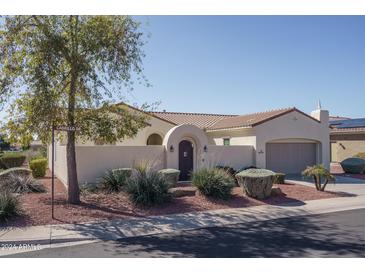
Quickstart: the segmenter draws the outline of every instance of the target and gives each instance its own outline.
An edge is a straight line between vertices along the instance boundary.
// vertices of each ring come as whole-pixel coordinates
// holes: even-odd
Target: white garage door
[[[316,164],[316,144],[312,143],[268,143],[266,146],[266,165],[267,169],[272,170],[276,172],[282,172],[288,174],[297,174],[302,172],[307,166],[311,166]]]

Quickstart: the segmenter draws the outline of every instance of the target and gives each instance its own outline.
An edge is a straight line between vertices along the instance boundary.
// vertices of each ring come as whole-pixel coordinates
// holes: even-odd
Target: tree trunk
[[[67,133],[67,156],[68,178],[68,202],[72,204],[78,204],[80,201],[79,188],[77,174],[76,158],[75,145],[76,140],[75,136],[75,132],[69,131]],[[77,76],[74,70],[71,74],[70,89],[68,107],[68,126],[75,126],[75,100],[76,86]]]
[[[75,147],[75,132],[68,132],[67,135],[67,160],[68,182],[68,202],[72,204],[78,204],[80,201],[79,188],[77,174],[76,158]]]

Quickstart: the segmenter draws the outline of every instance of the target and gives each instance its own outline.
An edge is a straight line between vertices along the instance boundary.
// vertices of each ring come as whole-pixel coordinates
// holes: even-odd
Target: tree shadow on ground
[[[364,226],[361,222],[345,228],[318,216],[314,217],[303,217],[289,218],[229,226],[221,228],[209,228],[175,234],[168,234],[131,238],[105,245],[105,251],[112,256],[143,257],[222,257],[226,258],[233,257],[340,257],[344,256],[359,257],[365,257],[365,235],[360,233]]]

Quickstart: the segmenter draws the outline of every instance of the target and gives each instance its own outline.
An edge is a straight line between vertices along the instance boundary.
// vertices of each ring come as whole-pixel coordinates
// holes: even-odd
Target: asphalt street
[[[288,218],[222,227],[209,228],[173,233],[123,239],[116,241],[106,241],[69,247],[46,249],[38,251],[13,255],[13,257],[134,257],[142,258],[151,257],[159,258],[164,257],[233,257],[237,258],[256,257],[365,257],[365,209],[293,218]]]

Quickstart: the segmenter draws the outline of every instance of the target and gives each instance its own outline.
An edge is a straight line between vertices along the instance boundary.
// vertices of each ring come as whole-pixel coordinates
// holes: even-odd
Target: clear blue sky
[[[139,16],[135,18],[145,23],[141,27],[151,35],[145,48],[146,56],[144,61],[145,73],[153,87],[135,86],[134,96],[128,96],[130,101],[139,103],[161,101],[160,110],[191,112],[226,113],[242,114],[291,106],[295,106],[306,112],[313,110],[319,98],[322,102],[323,108],[329,109],[332,115],[343,115],[353,117],[365,117],[365,16],[358,17],[264,16]]]
[[[329,109],[331,114],[365,118],[365,16],[358,17],[268,16],[158,16],[136,17],[143,22],[148,21],[149,25],[142,27],[152,34],[146,47],[145,72],[153,87],[151,88],[136,87],[132,101],[147,102],[161,100],[160,108],[170,111],[229,113],[242,114],[290,106],[295,106],[306,112],[313,110],[319,98],[322,102],[323,108]]]

